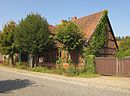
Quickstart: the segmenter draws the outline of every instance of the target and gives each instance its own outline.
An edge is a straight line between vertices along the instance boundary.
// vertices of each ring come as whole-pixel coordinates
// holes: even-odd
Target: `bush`
[[[37,66],[33,68],[32,67],[32,71],[38,72],[49,73],[49,69],[45,67],[39,66],[37,68]]]
[[[62,75],[65,71],[63,67],[59,67],[54,69],[53,68],[53,73],[57,74]]]
[[[91,74],[96,73],[95,64],[94,59],[95,61],[95,56],[93,55],[89,55],[85,56],[84,60],[85,58],[85,67],[84,72],[89,73]]]
[[[130,49],[126,50],[125,51],[123,50],[119,50],[116,55],[118,59],[119,58],[123,58],[129,56],[130,56]]]
[[[29,68],[29,67],[27,63],[21,63],[23,64],[17,63],[16,63],[15,67],[19,69],[23,69],[28,70]]]
[[[57,59],[56,64],[58,65],[62,64],[62,58],[60,57],[58,57],[58,61]]]
[[[68,76],[75,76],[79,75],[79,71],[75,66],[71,65],[68,69],[65,70],[65,74]]]
[[[119,50],[116,55],[118,58],[123,58],[127,56],[130,56],[130,37],[128,36],[127,35],[124,39],[123,37],[119,43]]]
[[[5,66],[9,66],[11,65],[7,62],[2,62],[0,65]]]

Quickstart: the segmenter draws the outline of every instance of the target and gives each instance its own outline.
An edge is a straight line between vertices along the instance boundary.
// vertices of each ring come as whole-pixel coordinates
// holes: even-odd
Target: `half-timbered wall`
[[[106,30],[105,34],[106,33],[105,35],[106,39],[106,44],[105,42],[104,48],[101,49],[101,52],[102,56],[106,57],[110,57],[115,55],[116,53],[117,48],[116,41],[115,39],[110,25],[108,21],[107,25]]]

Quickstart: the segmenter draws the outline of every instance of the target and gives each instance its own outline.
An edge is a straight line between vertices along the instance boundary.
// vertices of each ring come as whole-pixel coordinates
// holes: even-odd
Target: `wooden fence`
[[[130,76],[130,57],[128,58],[118,59],[114,57],[96,57],[95,60],[96,68],[96,72],[103,75],[117,75],[126,76]]]

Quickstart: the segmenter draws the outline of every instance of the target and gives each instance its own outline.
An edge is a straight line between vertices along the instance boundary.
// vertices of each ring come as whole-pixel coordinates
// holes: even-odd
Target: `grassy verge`
[[[93,74],[86,73],[82,73],[77,76],[78,77],[85,78],[89,78],[100,77],[102,75],[98,74],[95,74],[97,73]]]
[[[75,77],[88,78],[92,78],[102,76],[100,75],[95,73],[95,74],[88,73],[82,72],[78,72],[80,71],[75,70],[75,68],[71,67],[69,69],[59,68],[50,68],[39,66],[37,66],[33,68],[29,67],[27,63],[23,63],[21,64],[17,63],[15,66],[11,66],[7,63],[4,63],[0,64],[0,66],[10,67],[24,70],[30,71],[43,73],[56,74],[65,76],[70,77]]]

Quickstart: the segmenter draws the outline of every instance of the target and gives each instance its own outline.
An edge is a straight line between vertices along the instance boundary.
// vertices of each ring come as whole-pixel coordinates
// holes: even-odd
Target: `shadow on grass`
[[[24,88],[33,84],[35,84],[35,83],[27,79],[21,79],[23,80],[19,79],[14,79],[16,80],[8,80],[0,81],[0,93],[7,93],[11,91],[16,90],[23,88]]]

